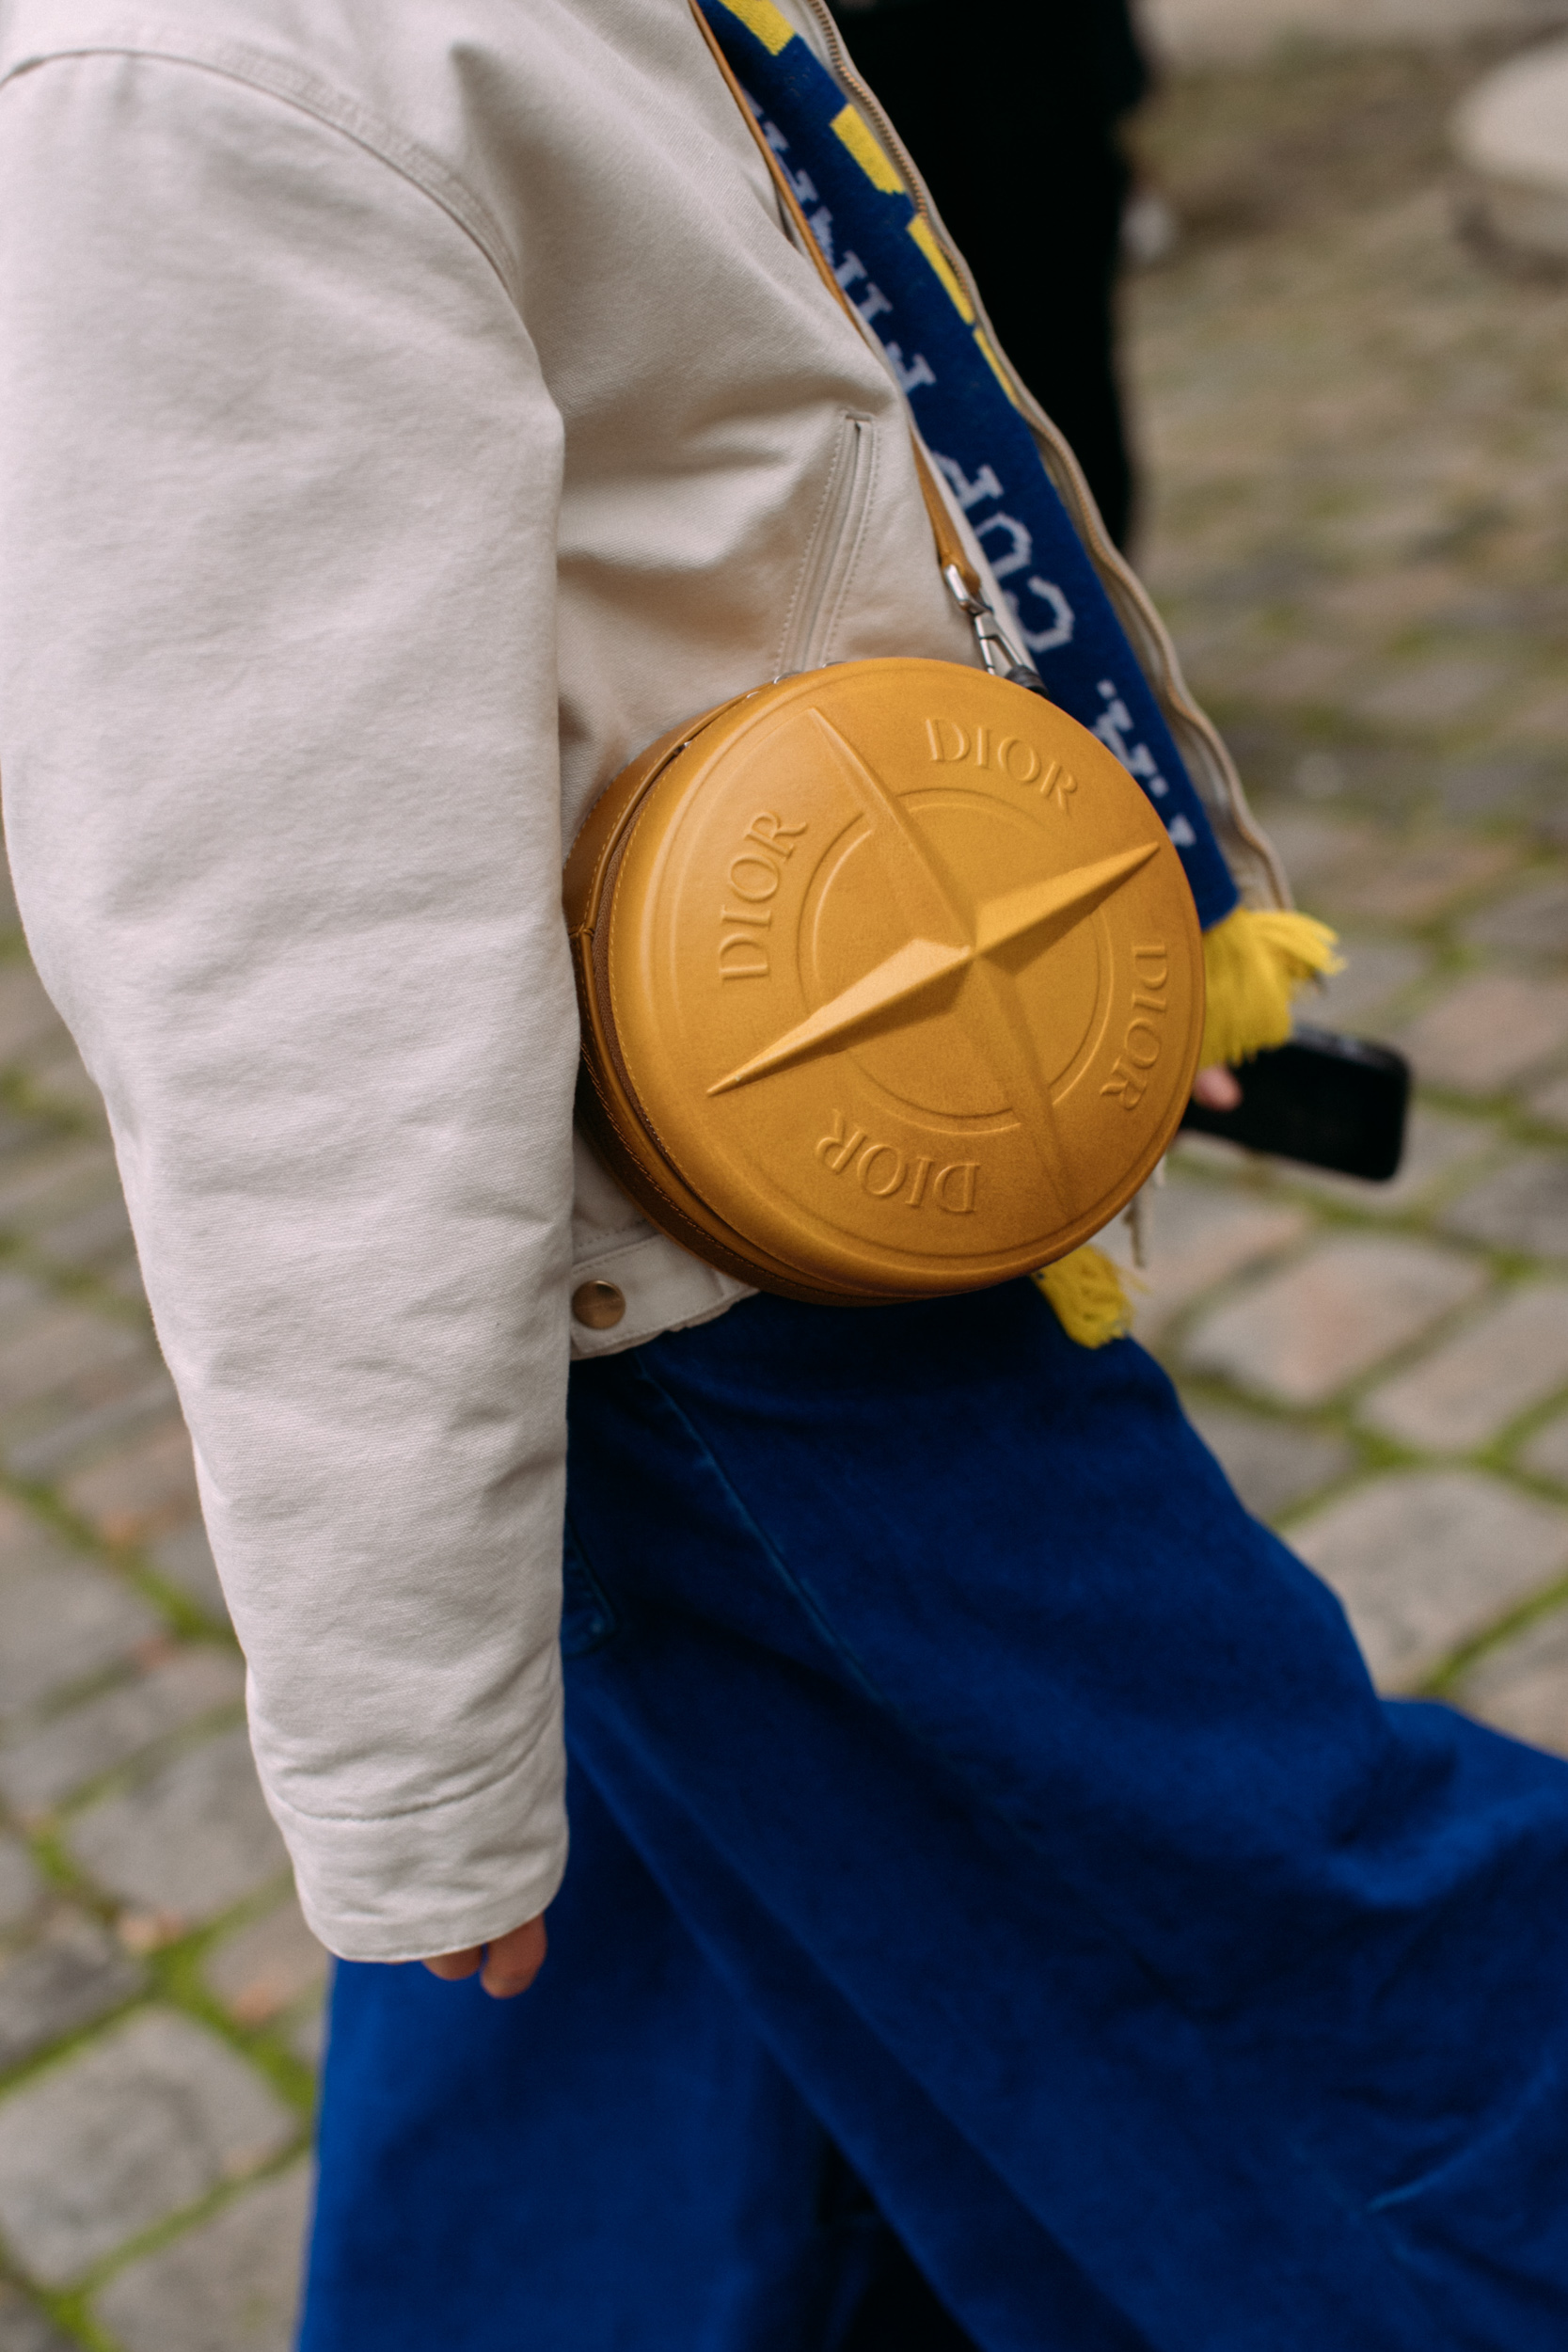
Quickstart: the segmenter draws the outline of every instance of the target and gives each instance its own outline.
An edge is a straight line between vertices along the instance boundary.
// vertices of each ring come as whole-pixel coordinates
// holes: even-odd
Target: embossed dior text
[[[862,1189],[874,1199],[897,1201],[904,1207],[918,1209],[930,1203],[953,1216],[974,1213],[979,1163],[959,1160],[936,1168],[933,1156],[917,1156],[911,1160],[891,1144],[871,1139],[863,1126],[848,1124],[841,1111],[834,1111],[832,1131],[816,1141],[814,1153],[835,1174],[852,1173]]]
[[[1135,1110],[1147,1089],[1147,1075],[1159,1058],[1164,1043],[1163,1027],[1155,1025],[1167,1012],[1168,951],[1164,942],[1133,946],[1132,954],[1133,986],[1131,1001],[1132,1017],[1126,1026],[1121,1050],[1112,1067],[1110,1078],[1101,1089],[1101,1094],[1119,1098],[1124,1110]]]
[[[1038,797],[1054,802],[1064,813],[1070,813],[1071,798],[1079,789],[1077,778],[1056,759],[1043,759],[1038,751],[1014,735],[995,737],[992,729],[981,723],[969,730],[951,718],[928,716],[925,723],[931,761],[937,764],[969,763],[1003,776],[1017,786],[1031,787]]]
[[[768,932],[772,923],[772,907],[784,872],[805,825],[787,826],[774,812],[763,811],[754,816],[728,869],[726,898],[721,909],[721,936],[717,957],[721,980],[770,977]]]

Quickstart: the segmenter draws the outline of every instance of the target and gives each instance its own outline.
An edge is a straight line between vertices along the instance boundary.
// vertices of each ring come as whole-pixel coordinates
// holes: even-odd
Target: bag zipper
[[[874,463],[874,421],[867,414],[850,411],[843,415],[832,464],[781,640],[774,680],[824,665],[852,575],[869,502]]]

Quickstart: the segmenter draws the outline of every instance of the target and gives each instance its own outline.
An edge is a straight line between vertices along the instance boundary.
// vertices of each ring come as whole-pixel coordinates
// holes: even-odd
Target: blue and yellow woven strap
[[[699,0],[703,14],[737,80],[834,279],[884,354],[920,432],[992,565],[1022,643],[1053,700],[1104,739],[1151,800],[1182,860],[1205,930],[1232,914],[1237,891],[1167,724],[1093,565],[1053,484],[961,278],[865,116],[771,0]]]
[[[899,169],[862,111],[771,0],[693,0],[747,105],[823,270],[880,347],[928,449],[988,555],[1021,640],[1051,697],[1102,739],[1147,793],[1180,856],[1203,928],[1207,996],[1203,1060],[1237,1062],[1289,1037],[1291,997],[1313,977],[1337,968],[1332,932],[1302,914],[1244,908],[1167,724],[1085,547],[1049,477],[1008,376],[961,278]],[[1115,1264],[1086,1246],[1034,1278],[1070,1337],[1084,1346],[1101,1346],[1129,1330],[1132,1313]]]

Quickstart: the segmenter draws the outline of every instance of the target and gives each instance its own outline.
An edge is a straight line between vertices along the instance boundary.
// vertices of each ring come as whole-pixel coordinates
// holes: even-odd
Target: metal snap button
[[[626,1312],[626,1298],[620,1288],[602,1279],[582,1283],[572,1295],[572,1311],[575,1319],[587,1327],[595,1330],[607,1330],[619,1324]]]

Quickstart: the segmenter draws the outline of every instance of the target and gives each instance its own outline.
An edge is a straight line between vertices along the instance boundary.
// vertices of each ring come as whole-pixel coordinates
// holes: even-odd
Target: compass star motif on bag
[[[937,1295],[1002,1281],[1064,1254],[1108,1222],[1151,1171],[1180,1118],[1196,1064],[1203,1000],[1201,936],[1181,864],[1147,800],[1102,742],[1039,696],[957,664],[917,660],[849,662],[758,690],[666,739],[619,777],[590,818],[567,868],[567,900],[584,1015],[583,1123],[622,1182],[663,1230],[752,1282],[800,1296],[847,1301]]]

